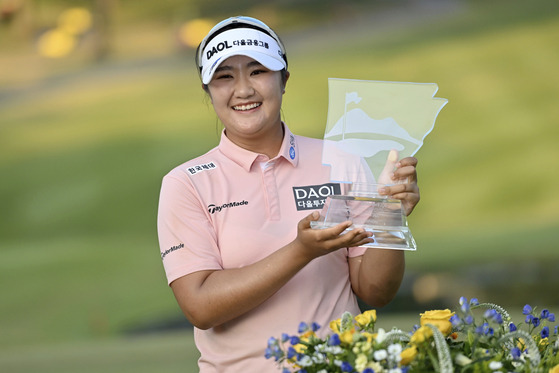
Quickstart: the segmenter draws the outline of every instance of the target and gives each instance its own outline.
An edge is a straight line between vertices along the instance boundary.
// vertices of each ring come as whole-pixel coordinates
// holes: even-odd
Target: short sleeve
[[[216,233],[205,208],[201,202],[195,188],[186,176],[182,179],[172,174],[168,174],[163,179],[160,194],[157,222],[157,226],[161,257],[169,284],[178,278],[197,271],[206,270],[217,270],[222,269],[221,257],[217,243]]]

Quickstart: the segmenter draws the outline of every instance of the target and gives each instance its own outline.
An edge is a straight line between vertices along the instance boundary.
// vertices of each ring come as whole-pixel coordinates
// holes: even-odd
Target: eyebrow
[[[228,65],[223,65],[215,69],[214,73],[217,73],[223,71],[228,71],[233,69],[232,66]],[[261,63],[255,60],[248,62],[246,66],[248,67],[259,66],[263,66]]]

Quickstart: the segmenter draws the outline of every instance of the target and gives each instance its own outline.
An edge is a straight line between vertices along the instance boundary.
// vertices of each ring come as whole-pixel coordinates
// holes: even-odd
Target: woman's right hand
[[[373,234],[361,228],[357,228],[344,233],[342,233],[352,225],[352,221],[347,221],[333,227],[324,229],[315,229],[311,228],[311,222],[319,220],[320,214],[316,211],[301,220],[298,224],[298,231],[297,236],[293,243],[297,245],[301,251],[310,260],[345,247],[351,247],[360,246],[374,241],[370,238]]]

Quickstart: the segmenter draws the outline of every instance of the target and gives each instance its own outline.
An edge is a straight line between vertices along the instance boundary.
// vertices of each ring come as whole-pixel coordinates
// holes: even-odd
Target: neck
[[[233,138],[227,134],[227,130],[225,130],[225,134],[233,143],[242,148],[252,152],[265,155],[270,159],[276,157],[280,151],[283,140],[285,130],[282,122],[279,125],[274,127],[275,128],[273,132],[269,132],[262,136],[256,136],[249,138]]]

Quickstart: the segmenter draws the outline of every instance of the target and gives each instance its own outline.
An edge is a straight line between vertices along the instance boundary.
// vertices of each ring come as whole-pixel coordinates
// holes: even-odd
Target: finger
[[[406,166],[417,166],[419,160],[414,157],[404,157],[406,158],[402,158],[396,165],[397,169],[398,168]]]
[[[419,194],[419,189],[416,183],[410,183],[406,184],[397,184],[386,188],[389,195],[396,199],[402,199],[400,200],[406,199],[408,195]]]
[[[353,230],[355,231],[355,235],[352,239],[352,240],[346,243],[346,247],[354,247],[361,246],[367,243],[373,242],[374,241],[373,237],[372,239],[373,233],[364,229],[362,229],[359,233],[357,230]]]
[[[353,224],[350,220],[345,222],[341,223],[333,227],[322,230],[322,235],[325,240],[337,238]]]
[[[351,247],[358,246],[371,241],[370,237],[372,236],[372,232],[369,232],[362,228],[356,228],[341,235],[336,239],[332,241],[333,246],[338,247]]]
[[[306,229],[310,228],[311,222],[311,221],[315,221],[319,219],[320,215],[317,211],[315,211],[308,215],[299,222],[299,228],[302,229]]]
[[[417,172],[415,167],[413,166],[401,166],[403,167],[397,169],[393,174],[393,179],[396,180],[407,179],[407,183],[411,183],[418,179],[417,178]]]

